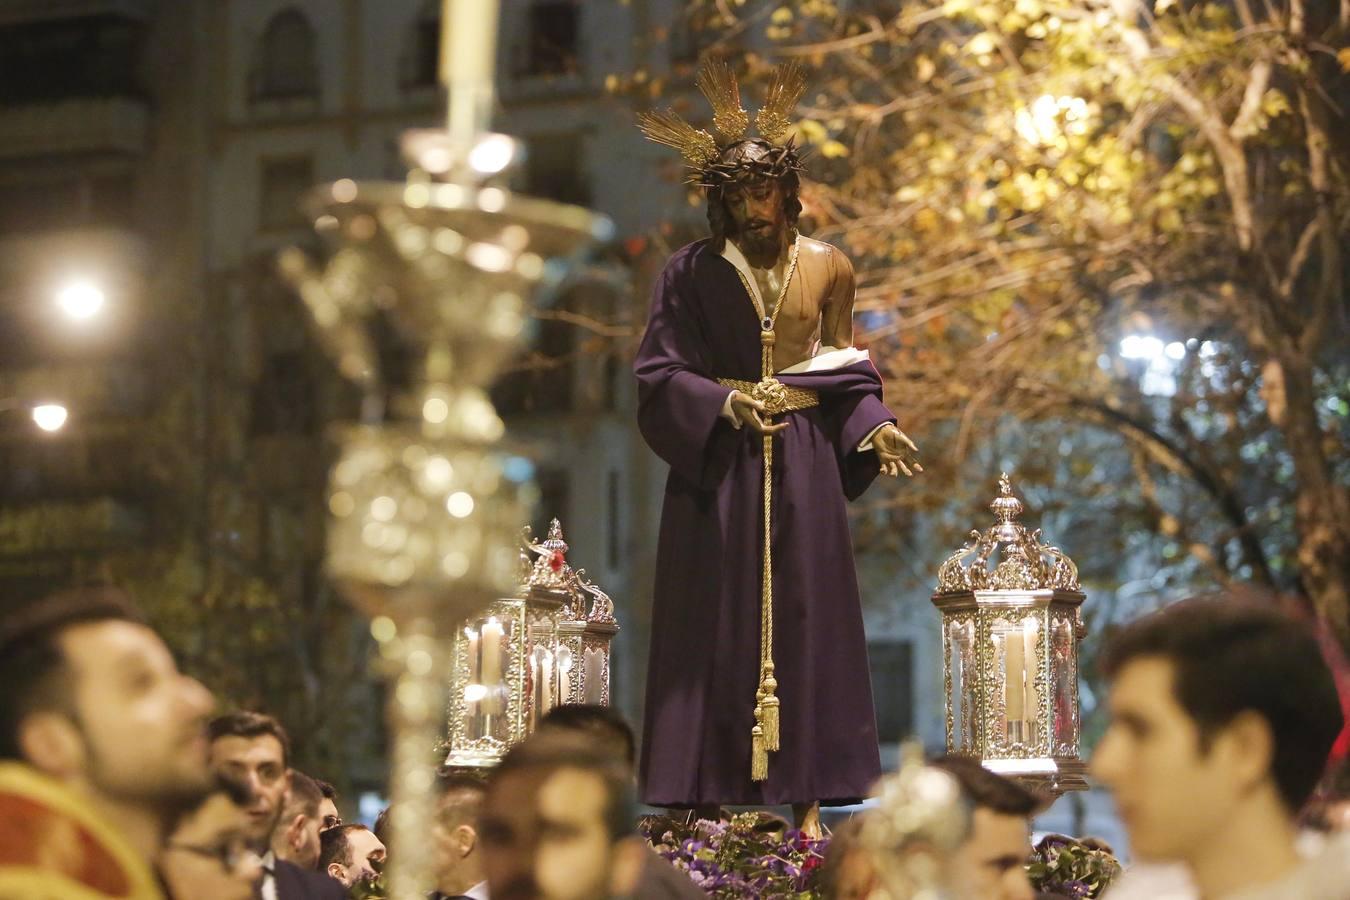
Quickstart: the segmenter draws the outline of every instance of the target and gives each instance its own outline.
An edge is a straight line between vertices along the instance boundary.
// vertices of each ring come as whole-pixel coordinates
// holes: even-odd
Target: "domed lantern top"
[[[1039,529],[1029,533],[1018,520],[1025,507],[1013,493],[1009,475],[1004,471],[999,479],[1000,493],[988,506],[998,521],[984,532],[974,528],[962,547],[947,558],[938,570],[938,595],[980,590],[1051,590],[1080,591],[1077,566],[1059,548],[1043,543]],[[991,570],[989,563],[996,550],[1000,556]],[[976,554],[968,565],[962,562],[972,554]]]

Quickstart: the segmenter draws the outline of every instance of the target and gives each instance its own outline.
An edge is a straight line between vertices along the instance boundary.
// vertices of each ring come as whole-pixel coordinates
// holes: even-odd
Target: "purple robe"
[[[759,661],[762,554],[762,437],[748,428],[737,430],[719,414],[729,391],[715,379],[760,380],[759,318],[732,264],[702,240],[676,251],[658,279],[647,328],[633,367],[639,384],[639,428],[650,447],[670,465],[659,536],[641,767],[642,797],[650,805],[677,807],[711,804],[773,805],[817,801],[834,806],[864,797],[881,773],[865,641],[846,507],[879,473],[876,452],[855,449],[878,425],[896,420],[882,403],[880,378],[869,361],[821,372],[778,376],[782,382],[819,391],[820,406],[786,414],[790,427],[775,437],[772,511],[774,626],[773,653],[781,701],[781,751],[769,755],[769,777],[761,783],[750,780],[751,734]]]

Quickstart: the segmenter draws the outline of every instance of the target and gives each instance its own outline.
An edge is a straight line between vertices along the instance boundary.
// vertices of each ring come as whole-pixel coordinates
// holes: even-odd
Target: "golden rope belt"
[[[751,781],[765,781],[768,776],[768,754],[780,749],[780,719],[773,659],[773,606],[771,535],[771,508],[773,436],[765,433],[762,438],[763,454],[763,539],[761,601],[760,669],[752,732]],[[784,385],[773,376],[774,326],[797,267],[798,245],[794,237],[788,266],[772,312],[761,319],[761,380],[757,383],[719,378],[719,383],[741,391],[764,404],[766,417],[818,405],[818,398],[814,391]],[[756,294],[744,273],[737,267],[737,272],[749,298],[760,314],[765,313],[755,301]]]

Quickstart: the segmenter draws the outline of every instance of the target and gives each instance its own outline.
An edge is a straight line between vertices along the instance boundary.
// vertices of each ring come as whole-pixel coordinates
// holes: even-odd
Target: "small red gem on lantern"
[[[564,554],[558,550],[554,550],[550,558],[549,564],[553,572],[557,573],[561,571],[565,562]]]

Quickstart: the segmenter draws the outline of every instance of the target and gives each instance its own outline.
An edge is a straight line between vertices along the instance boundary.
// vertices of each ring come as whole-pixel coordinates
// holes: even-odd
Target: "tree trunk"
[[[1319,615],[1345,649],[1350,652],[1350,493],[1334,479],[1324,451],[1327,438],[1318,424],[1311,361],[1303,357],[1293,358],[1286,354],[1272,355],[1265,368],[1265,387],[1271,418],[1283,433],[1294,464],[1296,483],[1296,526],[1298,534],[1298,561],[1301,584]]]

